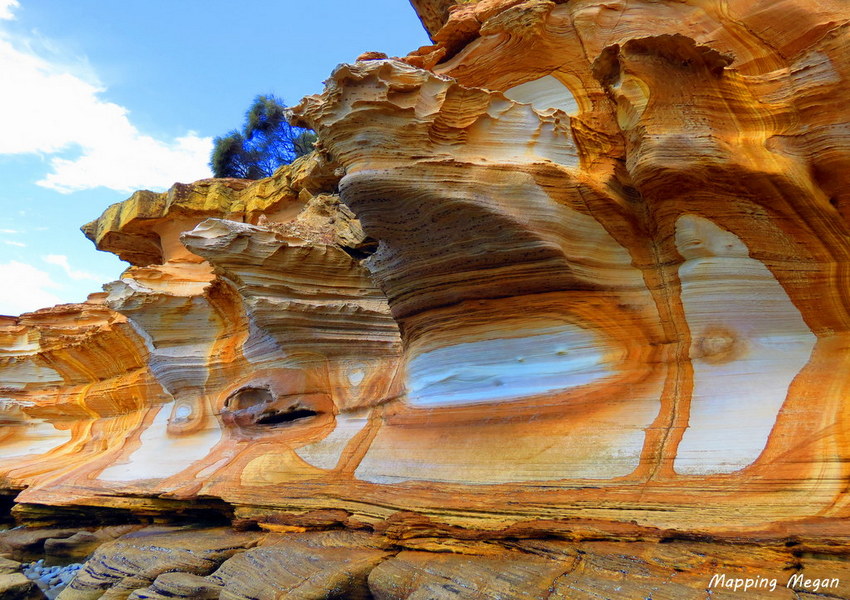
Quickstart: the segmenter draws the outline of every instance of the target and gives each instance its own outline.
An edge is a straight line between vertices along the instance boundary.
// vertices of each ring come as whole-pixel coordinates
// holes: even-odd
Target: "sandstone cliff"
[[[377,539],[327,542],[363,551],[353,581],[367,576],[375,598],[421,597],[417,568],[455,582],[465,568],[474,588],[522,554],[515,578],[568,597],[636,597],[636,590],[602,592],[617,551],[641,557],[651,584],[668,577],[667,564],[694,571],[669,598],[702,597],[712,565],[695,562],[699,544],[762,543],[773,549],[723,557],[730,569],[747,554],[751,569],[795,569],[801,556],[843,556],[848,548],[848,369],[850,214],[850,7],[842,0],[569,0],[411,0],[435,44],[393,60],[372,53],[333,72],[322,95],[305,98],[291,119],[318,131],[317,151],[263,181],[205,180],[157,194],[141,191],[83,228],[93,243],[135,265],[85,304],[54,307],[0,322],[0,483],[16,491],[18,518],[47,523],[62,515],[134,518],[216,514],[274,532],[339,527],[367,530]],[[426,552],[438,549],[496,556],[467,568]],[[655,541],[691,540],[664,559]],[[609,540],[578,552],[601,560],[577,558],[575,540]],[[392,548],[409,550],[376,568]],[[573,542],[529,542],[542,536]],[[570,562],[570,576],[552,566]]]

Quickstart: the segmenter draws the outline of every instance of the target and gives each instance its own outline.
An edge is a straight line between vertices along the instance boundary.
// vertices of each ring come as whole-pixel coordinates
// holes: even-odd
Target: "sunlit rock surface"
[[[660,540],[670,531],[725,539],[824,540],[845,548],[848,511],[848,392],[850,123],[850,7],[842,0],[678,1],[412,0],[435,44],[398,59],[375,58],[336,68],[321,95],[305,98],[291,117],[319,133],[318,151],[260,182],[209,180],[174,187],[167,194],[138,193],[83,229],[96,244],[135,265],[86,304],[57,307],[0,322],[0,475],[7,488],[21,489],[19,514],[43,514],[43,504],[171,513],[187,502],[199,510],[220,510],[274,532],[338,526],[379,528],[400,511],[407,515],[391,527],[416,530],[423,518],[428,539],[522,538],[559,533],[570,539],[618,539],[618,523],[637,528],[636,539]],[[418,599],[431,584],[398,574],[402,560],[418,565],[421,557],[413,553],[381,565],[368,580],[374,594],[396,584]],[[543,588],[558,574],[548,562],[528,566]],[[461,567],[446,559],[431,576],[451,579]],[[585,584],[567,577],[559,584],[570,599]],[[443,542],[427,542],[413,551],[440,549]]]

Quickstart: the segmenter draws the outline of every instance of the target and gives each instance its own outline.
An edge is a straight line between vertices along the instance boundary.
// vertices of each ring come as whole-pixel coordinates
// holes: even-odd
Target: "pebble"
[[[31,580],[35,581],[48,598],[55,598],[73,579],[77,573],[84,565],[76,563],[63,566],[44,566],[44,559],[39,560],[31,563],[23,563],[20,570]]]

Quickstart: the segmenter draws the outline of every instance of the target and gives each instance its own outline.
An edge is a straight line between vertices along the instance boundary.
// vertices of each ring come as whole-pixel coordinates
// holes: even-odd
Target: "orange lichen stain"
[[[262,530],[275,533],[301,533],[307,531],[307,527],[273,524],[274,523],[259,522],[258,525]]]

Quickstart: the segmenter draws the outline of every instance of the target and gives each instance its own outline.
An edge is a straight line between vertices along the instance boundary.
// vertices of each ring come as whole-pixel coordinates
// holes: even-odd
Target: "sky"
[[[255,95],[271,93],[294,105],[305,95],[322,92],[322,83],[338,63],[351,62],[362,52],[375,50],[399,56],[430,42],[408,0],[315,0],[306,3],[289,0],[79,0],[0,0],[0,315],[15,315],[60,303],[82,301],[104,283],[117,279],[128,264],[111,254],[97,251],[78,228],[99,216],[108,205],[126,199],[135,189],[165,190],[175,182],[189,182],[210,176],[208,162],[213,138],[241,126],[246,109]]]

